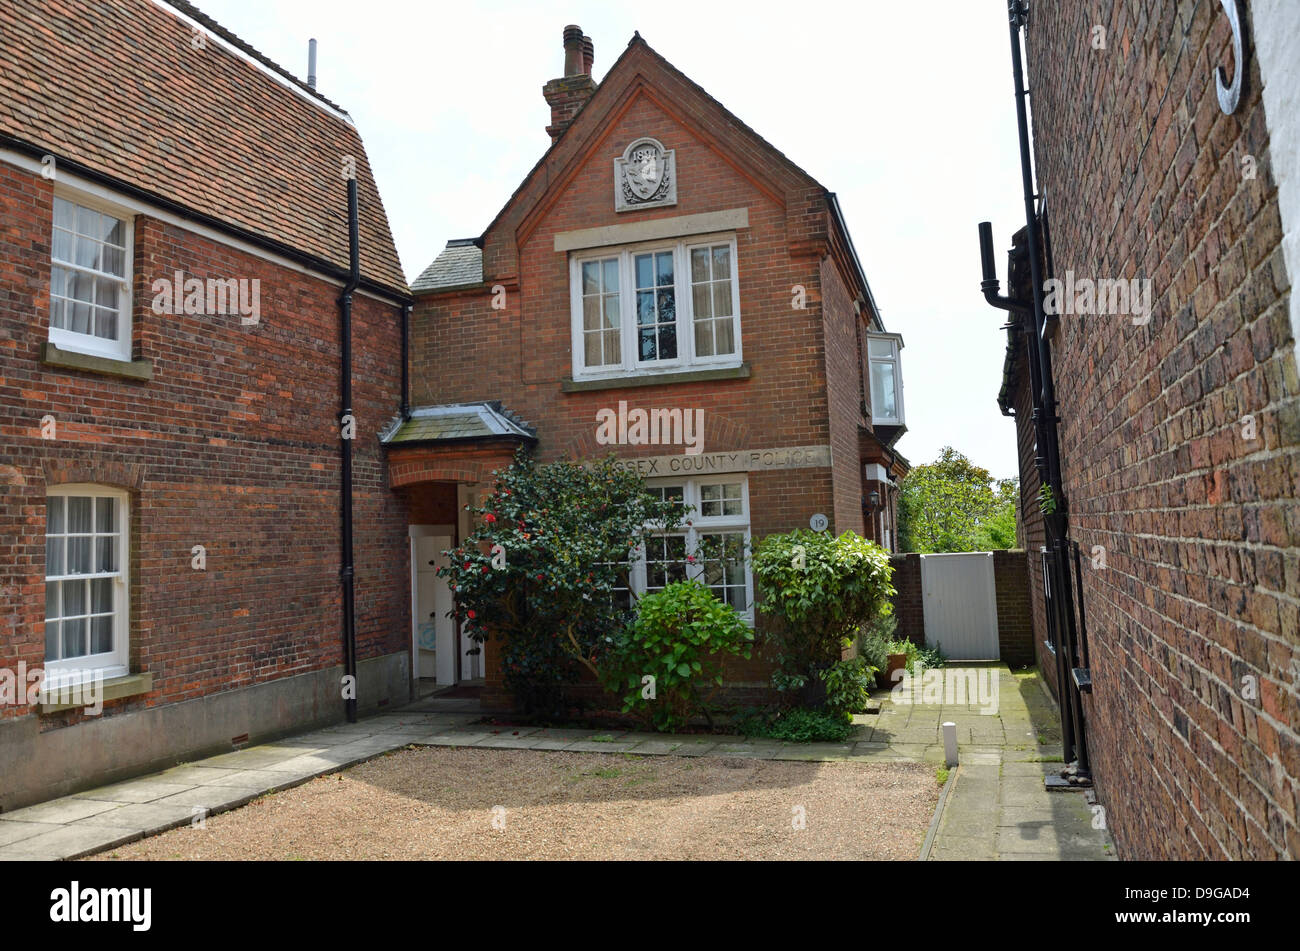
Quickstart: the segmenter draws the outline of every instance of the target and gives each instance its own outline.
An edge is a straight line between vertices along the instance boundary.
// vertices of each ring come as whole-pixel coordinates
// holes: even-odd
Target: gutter
[[[342,534],[342,563],[339,576],[343,587],[343,637],[345,680],[345,710],[347,721],[353,724],[357,719],[357,675],[353,525],[353,493],[352,438],[347,429],[348,422],[355,431],[355,419],[352,414],[352,295],[359,285],[359,234],[357,184],[353,177],[348,179],[347,188],[350,268],[347,282],[338,300],[340,311],[341,366],[339,427],[341,443],[342,479],[341,490]]]
[[[834,219],[843,234],[849,250],[857,276],[865,290],[872,312],[881,331],[885,333],[885,327],[869,283],[867,279],[843,216],[836,193],[827,191],[825,196]]]

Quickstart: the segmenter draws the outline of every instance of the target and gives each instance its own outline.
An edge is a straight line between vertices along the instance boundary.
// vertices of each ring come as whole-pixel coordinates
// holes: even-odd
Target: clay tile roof
[[[413,293],[481,283],[483,279],[482,263],[483,257],[481,248],[477,246],[476,239],[459,239],[448,242],[447,246],[410,286]]]
[[[341,173],[345,155],[355,157],[360,211],[361,265],[363,278],[405,295],[406,285],[387,220],[359,134],[348,115],[187,3],[134,0],[94,3],[71,0],[5,0],[0,6],[0,36],[4,36],[0,89],[0,140],[42,149],[156,197],[346,270],[348,263],[346,184]],[[207,36],[199,49],[192,44],[198,28]]]

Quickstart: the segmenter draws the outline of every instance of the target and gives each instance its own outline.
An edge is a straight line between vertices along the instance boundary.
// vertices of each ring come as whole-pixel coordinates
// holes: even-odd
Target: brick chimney
[[[594,44],[576,24],[564,27],[563,40],[565,54],[564,77],[550,80],[543,88],[543,94],[551,109],[551,123],[546,130],[554,140],[559,138],[572,122],[578,112],[598,87],[590,75],[594,57]]]

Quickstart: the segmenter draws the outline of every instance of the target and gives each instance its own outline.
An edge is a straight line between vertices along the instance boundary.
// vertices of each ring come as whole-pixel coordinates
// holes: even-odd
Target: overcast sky
[[[365,142],[408,279],[414,278],[451,238],[478,236],[549,145],[543,83],[563,73],[562,27],[575,22],[593,39],[598,81],[638,30],[651,46],[837,195],[888,330],[904,334],[903,368],[908,431],[897,447],[914,463],[933,461],[941,446],[951,444],[999,477],[1016,475],[1014,423],[996,408],[1005,343],[1004,314],[985,305],[979,291],[977,221],[993,221],[1001,276],[1005,283],[1005,247],[1023,218],[1005,0],[961,0],[768,3],[658,0],[651,3],[567,2],[407,2],[395,0],[196,0],[198,7],[290,71],[305,77],[308,38],[318,39],[318,89],[352,115]]]

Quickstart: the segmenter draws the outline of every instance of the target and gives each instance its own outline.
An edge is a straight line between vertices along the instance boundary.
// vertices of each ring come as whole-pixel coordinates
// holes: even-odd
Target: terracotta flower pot
[[[888,655],[886,668],[884,672],[885,687],[892,687],[897,682],[894,675],[896,670],[905,669],[908,654],[904,653],[892,653]]]

